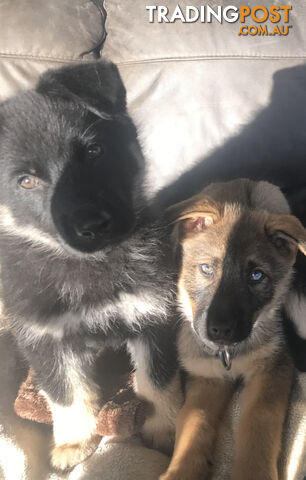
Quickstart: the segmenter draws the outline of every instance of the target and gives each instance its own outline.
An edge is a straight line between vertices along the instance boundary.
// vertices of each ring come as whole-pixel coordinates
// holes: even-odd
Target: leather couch
[[[288,36],[272,36],[238,35],[241,26],[239,22],[184,23],[177,19],[174,23],[149,22],[149,13],[143,0],[26,0],[0,0],[0,94],[1,100],[35,84],[39,74],[48,68],[57,67],[66,63],[86,61],[104,56],[117,63],[127,89],[129,111],[137,126],[146,161],[147,176],[146,185],[148,198],[167,186],[158,197],[162,205],[189,195],[199,184],[226,172],[240,175],[265,176],[292,192],[304,188],[306,168],[302,168],[306,151],[306,8],[303,0],[274,2],[278,5],[292,5],[288,23],[291,27]],[[0,478],[7,480],[79,479],[124,480],[155,480],[166,467],[168,459],[159,453],[145,448],[137,441],[118,443],[105,439],[91,459],[67,474],[50,473],[48,465],[49,429],[17,418],[13,411],[13,401],[26,367],[15,348],[13,339],[3,325],[0,337]],[[303,480],[306,475],[306,374],[298,374],[288,417],[280,468],[282,480]],[[227,480],[232,453],[232,436],[239,412],[237,397],[225,422],[216,451],[216,472],[213,480]],[[219,5],[256,6],[256,0],[219,1]],[[172,0],[153,4],[169,7],[169,18],[178,3]],[[281,184],[280,169],[287,174],[286,186]],[[245,24],[248,28],[255,24],[250,15]],[[191,3],[183,0],[179,3],[183,10]],[[201,7],[201,1],[194,0],[192,6]],[[179,180],[180,175],[189,171],[193,172]],[[274,3],[266,0],[268,8]]]

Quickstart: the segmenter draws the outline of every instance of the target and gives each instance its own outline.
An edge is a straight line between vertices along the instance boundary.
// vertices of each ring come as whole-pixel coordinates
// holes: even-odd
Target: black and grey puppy
[[[96,448],[95,416],[99,407],[100,393],[94,379],[93,364],[96,352],[103,346],[127,341],[136,369],[136,386],[139,393],[154,404],[154,412],[144,425],[144,435],[160,448],[167,448],[176,409],[166,399],[179,384],[174,341],[176,327],[172,313],[172,301],[175,291],[175,281],[165,228],[147,228],[144,218],[145,203],[141,190],[142,159],[134,126],[126,111],[124,88],[116,67],[110,63],[100,62],[66,67],[45,73],[35,89],[7,101],[0,106],[0,241],[2,297],[7,315],[11,319],[20,347],[35,370],[40,388],[44,391],[53,415],[55,444],[52,454],[52,465],[61,469],[73,466],[88,456]]]

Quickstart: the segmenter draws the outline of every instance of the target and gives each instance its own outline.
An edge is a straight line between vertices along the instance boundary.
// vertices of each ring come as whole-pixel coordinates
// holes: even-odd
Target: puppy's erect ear
[[[306,256],[306,231],[301,222],[297,218],[292,215],[269,215],[266,225],[266,230],[267,234],[272,240],[274,244],[279,250],[282,253],[292,253],[296,254],[298,248]]]
[[[278,214],[290,214],[290,208],[288,203],[284,195],[281,191],[279,187],[270,183],[266,181],[261,181],[257,182],[249,182],[253,187],[251,191],[250,200],[251,204],[251,208],[254,208],[258,210],[265,210],[271,213]]]
[[[191,234],[203,231],[211,225],[217,222],[221,216],[221,207],[214,201],[208,197],[204,197],[200,194],[189,199],[174,205],[167,209],[167,217],[170,222],[176,225],[176,228],[180,228],[180,237],[184,234]]]
[[[114,64],[103,61],[66,66],[60,69],[47,71],[40,79],[36,89],[39,93],[50,96],[61,97],[81,104],[98,116],[103,116],[104,113],[112,115],[125,112],[126,106],[126,92],[117,68]]]

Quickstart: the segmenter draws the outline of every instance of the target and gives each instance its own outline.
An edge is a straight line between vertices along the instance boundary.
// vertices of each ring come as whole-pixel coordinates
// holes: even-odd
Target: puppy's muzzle
[[[207,324],[207,333],[208,339],[217,344],[224,345],[229,345],[237,341],[236,336],[236,332],[237,326],[235,321],[231,319],[220,322],[222,321],[208,319]]]
[[[94,240],[98,237],[110,231],[112,226],[112,218],[110,214],[106,211],[99,212],[92,212],[80,218],[74,225],[74,229],[78,237],[82,238],[82,240],[90,242]]]

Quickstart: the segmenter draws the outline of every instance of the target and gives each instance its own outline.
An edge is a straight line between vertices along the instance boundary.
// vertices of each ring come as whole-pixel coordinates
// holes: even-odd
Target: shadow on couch
[[[173,183],[157,193],[154,203],[157,208],[164,208],[172,204],[185,199],[193,195],[207,184],[216,181],[228,180],[239,177],[247,177],[256,180],[267,180],[280,186],[289,199],[293,209],[304,222],[306,221],[306,79],[306,65],[283,69],[275,73],[273,88],[269,105],[259,113],[252,122],[244,127],[240,134],[230,139],[190,170],[186,172]]]

